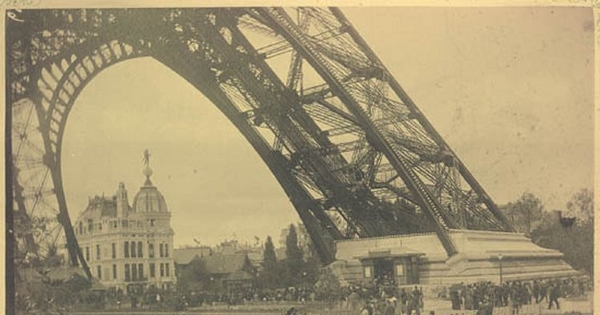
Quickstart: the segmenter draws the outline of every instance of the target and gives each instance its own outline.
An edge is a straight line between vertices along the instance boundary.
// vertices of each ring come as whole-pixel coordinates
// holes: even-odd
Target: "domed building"
[[[76,237],[84,257],[94,277],[107,287],[112,287],[127,293],[140,291],[151,286],[164,289],[170,289],[176,282],[172,253],[174,232],[170,224],[171,215],[164,197],[150,179],[152,172],[148,164],[149,155],[146,151],[145,167],[143,173],[146,178],[144,183],[133,199],[132,207],[129,203],[127,191],[123,182],[119,184],[116,194],[110,197],[96,196],[90,199],[87,207],[76,221],[74,226]]]

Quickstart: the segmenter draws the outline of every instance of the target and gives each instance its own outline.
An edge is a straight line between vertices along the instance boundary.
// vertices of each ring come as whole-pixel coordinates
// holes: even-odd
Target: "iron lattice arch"
[[[434,231],[450,256],[457,252],[447,232],[451,229],[509,231],[513,229],[481,186],[433,127],[338,8],[295,8],[110,9],[9,11],[7,21],[8,115],[11,128],[9,149],[12,199],[19,252],[37,255],[58,239],[57,232],[65,232],[71,265],[85,264],[73,232],[61,176],[61,146],[68,116],[80,92],[100,71],[116,63],[133,58],[151,57],[173,70],[199,90],[230,120],[252,145],[281,185],[300,216],[324,262],[333,261],[333,240]]]

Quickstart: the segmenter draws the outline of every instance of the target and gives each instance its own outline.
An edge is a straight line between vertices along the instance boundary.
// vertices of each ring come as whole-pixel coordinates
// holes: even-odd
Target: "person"
[[[539,298],[539,302],[541,302],[545,300],[547,301],[547,293],[548,285],[545,281],[540,285]]]
[[[553,302],[555,302],[557,310],[558,309],[560,309],[558,299],[559,295],[559,292],[558,285],[553,283],[548,287],[549,303],[548,309],[551,309],[552,307]]]
[[[510,298],[512,309],[512,315],[519,314],[519,313],[521,305],[520,304],[520,300],[518,292],[517,284],[516,283],[512,283],[510,287]]]
[[[368,308],[368,315],[374,315],[375,311],[375,306],[373,301],[372,301],[370,302],[369,302],[367,306]]]
[[[460,298],[458,290],[456,289],[451,288],[450,293],[450,297],[452,304],[452,310],[460,310]]]
[[[411,310],[415,310],[417,315],[420,315],[420,305],[421,299],[420,297],[421,293],[418,289],[417,286],[415,286],[411,294],[411,300],[412,304],[411,306]]]
[[[395,310],[394,303],[392,299],[387,299],[386,302],[386,306],[384,310],[383,315],[395,315]]]
[[[367,304],[365,304],[362,308],[360,315],[370,315],[369,312],[369,308]]]
[[[137,309],[137,297],[134,295],[132,295],[131,298],[131,309]]]
[[[360,315],[369,315],[369,313],[367,305],[363,305],[360,311]]]
[[[533,295],[535,299],[535,303],[538,304],[540,300],[540,286],[537,280],[534,280],[533,285],[532,292],[533,290]]]
[[[398,294],[399,298],[396,304],[396,309],[397,313],[402,314],[406,314],[407,312],[407,306],[408,296],[405,289],[403,287]]]
[[[417,311],[416,310],[418,307],[418,300],[416,299],[417,297],[413,294],[412,293],[408,295],[408,297],[406,309],[407,314],[412,314],[413,311]]]
[[[479,315],[492,315],[493,313],[493,306],[490,300],[486,298],[484,299],[483,299],[481,304],[479,308],[477,309],[476,314]]]
[[[418,305],[419,313],[423,312],[424,310],[424,297],[422,289],[422,287],[419,287],[419,291],[418,289],[419,294],[419,298]]]
[[[296,307],[291,307],[286,313],[286,315],[297,315],[298,313],[296,309],[294,308]]]
[[[352,310],[356,310],[358,306],[360,301],[360,297],[358,293],[357,292],[353,290],[348,297],[348,308]]]

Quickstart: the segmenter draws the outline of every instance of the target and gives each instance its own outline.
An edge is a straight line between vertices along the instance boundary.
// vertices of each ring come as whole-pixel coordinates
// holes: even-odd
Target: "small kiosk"
[[[400,285],[419,284],[419,258],[426,254],[403,247],[400,248],[386,249],[373,251],[369,251],[367,255],[356,257],[360,261],[363,268],[363,276],[366,281],[388,282],[393,279],[396,284]]]

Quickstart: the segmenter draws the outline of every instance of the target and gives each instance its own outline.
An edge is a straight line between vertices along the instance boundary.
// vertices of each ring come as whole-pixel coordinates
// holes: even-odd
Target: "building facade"
[[[152,172],[147,164],[144,173],[147,179],[134,198],[130,207],[127,191],[124,184],[120,183],[116,194],[111,197],[98,196],[90,198],[88,206],[76,221],[74,227],[79,246],[93,276],[106,286],[115,288],[126,293],[137,292],[151,286],[166,289],[172,288],[176,281],[174,260],[172,254],[174,233],[170,223],[171,216],[164,197],[150,179]]]

